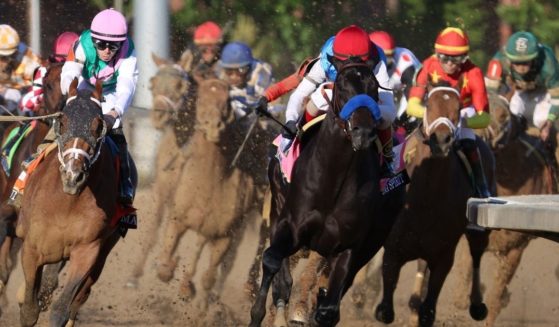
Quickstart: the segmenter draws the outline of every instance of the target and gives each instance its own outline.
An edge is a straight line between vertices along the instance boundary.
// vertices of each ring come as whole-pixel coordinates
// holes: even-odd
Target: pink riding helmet
[[[61,61],[65,59],[71,48],[79,37],[77,33],[71,32],[62,32],[56,39],[53,48],[53,56],[56,61]]]
[[[91,24],[91,33],[92,37],[102,40],[109,41],[124,41],[127,37],[127,25],[125,17],[119,12],[111,8],[110,9],[106,9],[98,13],[94,18]]]

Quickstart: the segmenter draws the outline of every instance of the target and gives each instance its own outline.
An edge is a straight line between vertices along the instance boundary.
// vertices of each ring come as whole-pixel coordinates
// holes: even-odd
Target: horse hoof
[[[189,302],[195,296],[196,292],[196,290],[194,284],[190,281],[185,284],[180,285],[179,294],[180,298],[185,302]]]
[[[339,320],[340,319],[339,310],[337,310],[332,307],[328,307],[326,308],[317,308],[314,315],[314,322],[319,326],[327,327],[331,326],[335,326]]]
[[[476,305],[472,304],[469,309],[470,316],[475,320],[478,321],[484,320],[487,316],[488,314],[488,310],[485,304],[483,303]]]
[[[419,326],[422,327],[429,327],[433,326],[435,319],[435,309],[426,309],[422,307],[419,312]]]
[[[380,303],[376,308],[375,312],[375,316],[376,320],[383,323],[388,324],[392,323],[394,321],[395,315],[394,310],[387,305]]]
[[[294,309],[294,310],[289,320],[289,324],[291,325],[298,326],[305,326],[309,324],[309,321],[307,311],[301,305],[297,305]]]
[[[411,310],[416,312],[418,311],[420,307],[422,302],[421,298],[417,295],[413,294],[415,295],[410,296],[409,303],[408,301],[408,306],[410,309]]]
[[[163,263],[159,265],[157,274],[159,279],[164,282],[168,282],[173,278],[175,267],[176,269],[176,262],[172,260],[167,263]]]

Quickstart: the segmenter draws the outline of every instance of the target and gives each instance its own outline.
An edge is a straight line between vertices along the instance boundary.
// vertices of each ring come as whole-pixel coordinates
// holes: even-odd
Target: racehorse
[[[59,120],[55,121],[55,129],[57,136],[58,152],[53,151],[45,156],[44,160],[28,178],[16,227],[16,235],[23,240],[21,260],[25,279],[25,293],[20,315],[22,326],[34,326],[40,311],[37,295],[41,286],[41,276],[44,265],[69,260],[67,279],[63,292],[51,308],[50,324],[56,326],[73,325],[80,307],[87,299],[92,286],[99,277],[109,253],[121,236],[114,219],[117,212],[118,182],[118,171],[111,148],[110,141],[106,138],[107,126],[103,119],[100,102],[102,98],[102,86],[99,80],[94,91],[77,91],[77,78],[70,85],[67,103]]]
[[[321,326],[334,326],[340,319],[339,309],[342,297],[350,286],[356,273],[381,247],[398,212],[403,204],[403,188],[381,196],[379,151],[372,145],[380,118],[380,113],[374,102],[378,99],[378,83],[371,70],[363,61],[353,59],[341,65],[337,63],[338,76],[334,84],[332,104],[320,126],[301,139],[302,151],[293,169],[292,181],[287,190],[281,183],[277,162],[272,160],[269,168],[272,196],[270,247],[265,250],[262,261],[263,273],[261,285],[252,308],[250,326],[259,326],[264,318],[267,295],[274,276],[273,302],[278,308],[289,301],[292,280],[289,270],[288,258],[304,247],[317,252],[328,260],[331,271],[326,292],[320,292],[313,319]]]
[[[375,312],[376,319],[385,323],[391,323],[394,319],[393,294],[397,284],[400,270],[404,263],[416,259],[426,260],[430,271],[427,294],[419,309],[419,325],[424,326],[432,326],[435,320],[437,300],[445,279],[453,265],[455,248],[460,238],[466,231],[467,220],[465,216],[467,199],[474,196],[474,187],[463,166],[465,158],[461,160],[455,143],[460,106],[460,96],[457,90],[449,87],[439,86],[430,90],[423,122],[423,128],[415,131],[412,135],[412,142],[408,141],[408,146],[416,142],[415,151],[407,168],[411,175],[411,182],[406,193],[406,205],[397,220],[385,244],[385,252],[383,260],[383,297]],[[494,169],[494,159],[488,146],[478,138],[477,143],[482,157],[490,191],[495,194]],[[472,287],[470,314],[476,320],[484,320],[487,310],[482,301],[478,275]],[[479,274],[480,259],[487,241],[487,233],[472,233],[471,253],[473,258],[475,272]]]
[[[488,141],[492,146],[496,161],[496,172],[497,194],[501,196],[536,194],[552,194],[557,193],[555,176],[549,162],[545,157],[546,150],[542,145],[539,138],[526,133],[526,125],[522,118],[516,117],[510,113],[507,99],[491,93],[489,99],[492,120],[488,130]],[[493,253],[498,259],[498,265],[494,275],[495,279],[494,285],[487,295],[488,312],[486,326],[493,326],[501,310],[507,303],[508,296],[507,287],[519,266],[523,252],[534,237],[529,234],[504,230],[495,230],[491,232],[487,251]],[[470,271],[467,256],[460,256],[457,264],[459,272]],[[459,279],[467,283],[471,277],[471,273],[466,273],[466,278]]]
[[[16,180],[21,172],[21,163],[35,153],[39,145],[44,139],[52,125],[51,121],[37,120],[33,128],[22,140],[14,151],[8,173],[0,168],[0,178],[6,180],[6,184],[1,189],[0,208],[0,294],[1,294],[7,282],[14,265],[15,255],[18,249],[12,248],[15,226],[17,215],[17,208],[12,205],[6,203]],[[51,114],[61,111],[65,103],[66,96],[62,95],[60,87],[60,75],[63,63],[51,63],[43,79],[43,102],[40,108],[37,112],[39,116]],[[5,140],[7,134],[15,128],[23,125],[17,122],[10,125],[7,129],[4,138]]]
[[[156,74],[150,80],[153,103],[153,107],[150,111],[151,120],[154,127],[163,132],[159,144],[155,163],[153,189],[156,215],[147,221],[146,228],[153,231],[142,242],[143,251],[134,265],[131,276],[128,281],[127,286],[132,287],[137,287],[139,277],[143,275],[146,262],[149,253],[156,243],[157,230],[168,214],[166,209],[172,201],[172,195],[186,161],[181,149],[194,132],[195,112],[193,103],[195,99],[193,94],[188,92],[190,83],[187,75],[181,66],[152,55],[154,61],[159,68]]]
[[[179,155],[184,157],[184,168],[175,175],[176,183],[171,196],[172,202],[168,208],[170,212],[163,238],[163,248],[158,258],[158,277],[165,282],[172,278],[177,262],[173,255],[180,237],[188,230],[193,231],[197,234],[197,243],[193,253],[189,253],[187,267],[183,275],[179,292],[182,299],[189,300],[194,298],[196,290],[192,279],[195,273],[199,257],[206,243],[212,248],[209,266],[202,279],[202,287],[205,292],[211,291],[216,283],[218,268],[222,267],[220,284],[224,279],[231,264],[223,256],[236,247],[234,245],[240,237],[239,231],[244,215],[256,207],[254,181],[252,177],[235,167],[230,167],[230,162],[224,154],[224,148],[231,148],[230,139],[224,136],[225,129],[235,119],[228,101],[229,95],[228,91],[229,87],[225,82],[215,79],[200,81],[196,103],[196,123],[193,135]]]

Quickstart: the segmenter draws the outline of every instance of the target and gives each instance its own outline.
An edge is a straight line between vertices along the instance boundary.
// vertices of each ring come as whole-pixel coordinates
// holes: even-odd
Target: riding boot
[[[124,134],[122,133],[122,129],[118,130],[119,129],[111,131],[110,138],[114,141],[118,148],[120,164],[120,169],[119,173],[120,177],[119,186],[119,202],[124,205],[131,206],[133,202],[135,194],[134,186],[132,180],[130,165],[129,153],[127,147],[127,143]]]
[[[480,153],[475,140],[469,139],[462,139],[460,142],[464,153],[472,169],[474,177],[476,196],[480,198],[487,198],[491,196],[491,195],[488,189],[488,186],[483,167]]]
[[[393,176],[394,174],[392,167],[394,153],[393,155],[393,150],[392,127],[390,126],[385,129],[379,129],[377,133],[379,141],[380,141],[382,150],[382,157],[381,178],[388,178]]]

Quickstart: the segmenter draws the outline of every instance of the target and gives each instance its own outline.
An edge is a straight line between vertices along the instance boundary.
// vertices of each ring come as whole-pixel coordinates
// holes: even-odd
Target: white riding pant
[[[475,108],[471,106],[460,109],[460,121],[457,127],[457,139],[461,140],[462,139],[470,139],[475,140],[475,134],[473,129],[467,127],[467,118],[472,117],[477,114]]]
[[[512,114],[526,118],[527,121],[530,127],[537,127],[539,130],[543,126],[547,119],[551,105],[551,97],[547,90],[533,90],[529,91],[516,91],[512,97],[510,103],[510,110]]]

